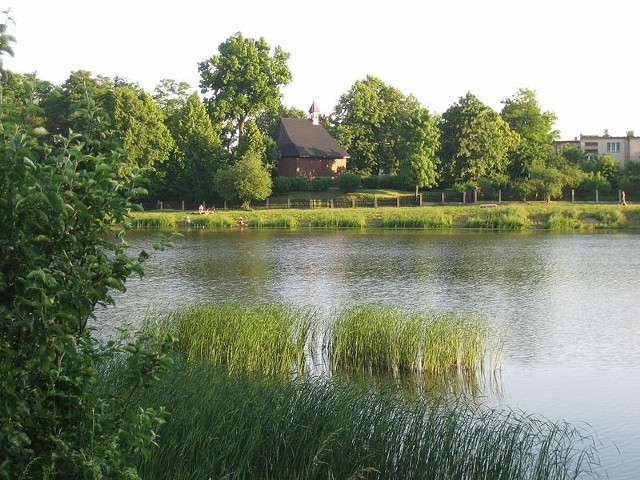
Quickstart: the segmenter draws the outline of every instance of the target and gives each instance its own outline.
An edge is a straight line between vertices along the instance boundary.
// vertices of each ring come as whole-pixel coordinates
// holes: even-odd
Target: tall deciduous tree
[[[442,115],[440,126],[442,142],[440,153],[443,177],[450,184],[478,183],[480,178],[490,178],[504,173],[509,165],[511,153],[517,145],[518,135],[511,130],[506,122],[493,110],[484,104],[473,94],[468,93]]]
[[[394,174],[404,173],[412,176],[411,184],[423,186],[431,185],[436,171],[428,173],[428,163],[435,160],[432,155],[432,150],[438,146],[438,134],[433,130],[434,118],[412,95],[406,95],[396,88],[388,85],[374,76],[368,76],[363,80],[356,81],[347,94],[342,95],[329,120],[332,132],[338,140],[350,153],[349,170],[366,175],[377,175],[381,173]],[[417,171],[423,169],[422,180],[418,180]]]
[[[91,117],[77,114],[78,106],[84,104],[89,99],[102,109],[100,114],[110,118],[112,113],[105,110],[105,102],[115,86],[111,79],[101,76],[94,77],[89,71],[79,70],[71,73],[69,77],[63,84],[52,89],[50,93],[42,100],[42,106],[46,113],[47,120],[46,129],[53,134],[67,134],[69,130],[86,132],[86,120]]]
[[[173,139],[167,127],[164,123],[164,116],[149,94],[129,86],[114,88],[112,93],[113,123],[113,133],[123,146],[125,150],[128,163],[147,171],[153,171],[157,165],[166,161],[175,147]]]
[[[398,173],[400,162],[396,147],[405,140],[397,137],[396,124],[403,111],[403,107],[406,97],[397,89],[386,84],[381,80],[373,76],[368,76],[363,80],[356,81],[347,94],[342,95],[330,118],[331,129],[336,138],[351,156],[348,166],[349,170],[366,175],[376,175],[380,173]]]
[[[544,161],[550,154],[554,140],[558,137],[558,132],[552,129],[557,117],[553,112],[543,111],[539,105],[535,92],[529,89],[520,89],[517,94],[503,101],[504,105],[501,112],[502,118],[509,124],[510,128],[520,136],[518,144],[512,156],[513,160],[509,169],[511,178],[515,179],[527,177],[531,165]]]
[[[245,37],[239,32],[218,46],[219,54],[198,64],[201,78],[200,85],[202,93],[206,95],[206,103],[213,122],[223,125],[229,148],[234,147],[239,138],[243,136],[247,120],[264,111],[277,111],[281,104],[282,93],[280,89],[291,81],[292,77],[287,64],[290,54],[276,46],[273,52],[264,38],[256,40]]]
[[[436,185],[438,177],[437,168],[439,161],[437,154],[440,144],[440,132],[437,126],[437,120],[435,116],[430,114],[427,109],[419,105],[416,100],[412,108],[407,110],[397,124],[398,136],[402,141],[398,148],[401,166],[400,171],[405,183],[414,187],[417,197],[419,189]]]
[[[176,148],[168,161],[161,165],[158,169],[157,176],[160,177],[161,186],[155,194],[166,198],[177,198],[202,201],[211,197],[214,191],[214,180],[215,172],[226,165],[228,155],[221,146],[220,131],[215,129],[198,94],[194,92],[189,97],[181,109],[173,114],[173,120],[169,125],[176,144]]]

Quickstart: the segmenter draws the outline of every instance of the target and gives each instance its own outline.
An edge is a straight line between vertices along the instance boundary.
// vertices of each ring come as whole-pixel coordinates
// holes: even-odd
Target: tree
[[[277,111],[281,104],[282,95],[280,88],[288,84],[292,77],[287,64],[290,54],[276,46],[272,55],[270,45],[262,37],[258,40],[246,38],[239,32],[218,46],[219,54],[199,63],[199,70],[201,78],[200,85],[202,93],[208,96],[205,101],[214,124],[221,124],[227,139],[227,145],[230,150],[244,134],[246,121],[265,111]]]
[[[159,84],[155,87],[153,96],[152,97],[158,106],[164,113],[167,119],[170,119],[184,108],[190,96],[190,92],[191,88],[189,84],[185,82],[177,82],[172,79],[162,79]]]
[[[331,131],[339,142],[351,155],[348,166],[348,170],[365,175],[377,175],[383,172],[389,174],[397,174],[400,166],[400,155],[397,149],[408,139],[398,137],[397,122],[405,115],[407,102],[413,106],[416,100],[402,94],[399,90],[386,84],[381,80],[373,76],[368,76],[363,80],[356,81],[347,94],[342,95],[330,118]]]
[[[262,200],[267,198],[271,193],[273,184],[269,170],[262,162],[260,157],[254,153],[250,152],[243,156],[233,165],[218,172],[216,179],[216,190],[222,197],[229,201],[240,200],[244,209],[249,209],[251,200]]]
[[[158,167],[156,175],[160,184],[157,188],[156,194],[170,198],[178,198],[201,201],[206,198],[210,197],[214,189],[214,178],[217,171],[228,164],[228,154],[222,149],[219,129],[215,129],[198,94],[194,92],[190,95],[182,108],[173,114],[173,120],[170,124],[171,132],[176,144],[176,148],[167,162]]]
[[[519,137],[497,113],[485,105],[476,97],[472,93],[468,93],[442,115],[440,125],[442,144],[439,154],[442,164],[442,174],[446,182],[452,184],[477,183],[480,178],[490,178],[505,172],[510,163],[510,154],[516,147]]]
[[[554,140],[558,137],[558,132],[552,129],[556,119],[555,113],[543,111],[539,105],[534,91],[527,89],[521,89],[513,97],[503,100],[504,105],[500,115],[507,122],[511,130],[519,134],[519,141],[512,155],[513,160],[509,168],[512,179],[517,179],[527,176],[531,165],[536,162],[544,161],[550,154]]]
[[[128,164],[146,171],[153,171],[160,164],[167,160],[175,145],[170,133],[164,122],[164,116],[149,94],[143,91],[139,91],[129,86],[114,88],[109,103],[113,112],[113,122],[112,133],[121,143],[125,150]]]
[[[397,123],[398,135],[403,141],[399,146],[399,153],[401,165],[401,174],[407,184],[415,187],[415,193],[417,197],[420,188],[429,187],[436,185],[438,176],[437,169],[439,161],[437,154],[440,145],[439,132],[435,116],[430,115],[427,109],[421,106],[416,102],[412,109],[405,112],[403,119]]]
[[[0,103],[7,103],[12,105],[19,110],[22,121],[35,127],[40,127],[45,125],[46,119],[41,105],[44,99],[48,97],[54,85],[49,82],[39,79],[35,73],[29,74],[18,74],[8,71],[0,71]]]
[[[123,151],[111,144],[101,145],[95,135],[89,138],[79,133],[58,136],[49,144],[45,129],[22,122],[19,106],[5,104],[0,119],[0,311],[0,478],[138,478],[135,467],[136,456],[147,451],[155,437],[154,430],[162,420],[160,412],[145,408],[132,408],[131,399],[138,390],[151,382],[168,363],[167,344],[152,349],[145,338],[138,336],[100,343],[89,324],[96,306],[113,303],[112,290],[125,290],[125,282],[131,274],[143,275],[142,264],[149,254],[142,252],[135,258],[127,255],[123,229],[133,205],[129,202],[136,189],[133,178],[122,178],[117,173],[123,165]],[[100,372],[117,357],[122,361],[121,388],[111,397],[101,393]],[[97,115],[96,105],[87,102],[80,115]],[[84,124],[96,125],[100,123],[86,117]]]

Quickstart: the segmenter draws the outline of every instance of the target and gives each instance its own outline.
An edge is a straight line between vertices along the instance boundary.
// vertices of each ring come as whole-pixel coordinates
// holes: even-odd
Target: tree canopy
[[[512,155],[513,160],[509,170],[513,178],[527,177],[531,165],[545,160],[550,154],[554,140],[557,138],[557,132],[552,129],[556,118],[554,113],[541,110],[535,92],[529,89],[520,89],[515,95],[503,101],[504,105],[501,112],[501,116],[509,125],[511,130],[519,134],[519,141]]]
[[[246,38],[239,32],[218,46],[219,54],[213,56],[209,59],[199,63],[200,81],[201,92],[206,95],[205,102],[214,124],[221,124],[227,137],[227,145],[230,149],[243,136],[247,120],[264,111],[277,111],[281,104],[282,93],[280,89],[291,81],[292,76],[287,64],[290,55],[278,46],[273,50],[262,36],[257,40]]]
[[[451,184],[477,183],[482,178],[490,178],[501,174],[505,172],[510,163],[510,154],[516,146],[519,139],[518,134],[514,133],[500,115],[484,104],[474,94],[468,93],[465,97],[461,97],[458,102],[448,109],[442,116],[440,124],[442,143],[440,154],[443,170],[442,174],[447,182]]]

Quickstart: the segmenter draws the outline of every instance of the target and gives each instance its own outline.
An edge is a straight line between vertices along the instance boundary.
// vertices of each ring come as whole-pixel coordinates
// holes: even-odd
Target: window
[[[620,142],[607,142],[607,152],[611,153],[614,152],[620,152]]]

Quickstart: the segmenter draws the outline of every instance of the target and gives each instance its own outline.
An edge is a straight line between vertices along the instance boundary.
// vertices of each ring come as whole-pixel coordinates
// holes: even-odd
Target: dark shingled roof
[[[326,130],[322,125],[314,125],[311,120],[307,119],[281,118],[276,134],[276,138],[280,152],[282,157],[304,157],[327,158],[349,158],[348,152],[338,144],[338,143]]]

